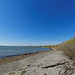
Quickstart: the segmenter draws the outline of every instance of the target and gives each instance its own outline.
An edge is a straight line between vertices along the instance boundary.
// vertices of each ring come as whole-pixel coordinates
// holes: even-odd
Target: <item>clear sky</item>
[[[75,0],[0,0],[0,45],[51,45],[60,43],[67,40],[71,38],[75,35]]]

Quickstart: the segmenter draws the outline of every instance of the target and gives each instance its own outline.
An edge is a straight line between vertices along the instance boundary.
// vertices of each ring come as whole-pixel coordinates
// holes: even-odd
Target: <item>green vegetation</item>
[[[56,48],[59,50],[63,50],[65,54],[71,58],[75,58],[75,38],[74,38],[72,39],[71,39],[67,41],[62,43],[63,44],[56,45]]]
[[[75,38],[73,39],[72,39],[66,42],[70,45],[71,45],[75,44]]]
[[[57,48],[57,50],[61,50],[64,51],[65,54],[71,58],[75,58],[75,35],[74,38],[64,42],[60,44],[55,45],[43,46],[30,46],[33,47],[39,47],[52,48]]]
[[[37,47],[41,47],[50,48],[54,47],[54,45],[52,46],[53,45],[48,45],[46,46],[34,46]]]
[[[9,75],[16,74],[13,72],[11,73],[7,74]]]
[[[27,72],[24,70],[19,74],[22,75]],[[11,73],[7,74],[9,75],[16,74],[13,72]]]
[[[63,43],[51,46],[43,46],[41,47],[50,48],[57,48],[57,50],[61,50],[64,51],[65,54],[71,58],[75,58],[75,35],[74,38],[64,42]]]
[[[11,73],[7,74],[10,75],[11,75]]]
[[[24,46],[27,47],[43,47],[47,48],[51,48],[55,45],[52,46],[52,45],[47,46],[49,45],[45,46]]]
[[[47,48],[52,48],[54,46],[41,46]]]
[[[24,70],[19,74],[22,75],[27,72]]]

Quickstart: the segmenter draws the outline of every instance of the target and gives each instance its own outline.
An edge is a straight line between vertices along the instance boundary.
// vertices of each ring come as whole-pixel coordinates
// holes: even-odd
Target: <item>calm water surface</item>
[[[46,48],[38,47],[20,47],[8,46],[0,46],[0,59],[12,56],[21,55],[22,54],[33,53],[37,52],[50,50],[50,48]]]

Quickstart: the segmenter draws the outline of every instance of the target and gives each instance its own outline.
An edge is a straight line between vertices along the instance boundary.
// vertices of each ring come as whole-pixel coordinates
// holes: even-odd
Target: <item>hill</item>
[[[60,44],[55,46],[58,50],[63,50],[65,54],[69,56],[71,58],[75,58],[75,38],[68,40]]]

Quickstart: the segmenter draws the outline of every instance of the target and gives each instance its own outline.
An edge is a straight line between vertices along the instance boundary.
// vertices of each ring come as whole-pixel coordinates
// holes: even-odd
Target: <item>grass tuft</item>
[[[10,73],[7,75],[16,74],[14,72]]]
[[[27,72],[24,70],[19,74],[22,75]]]

